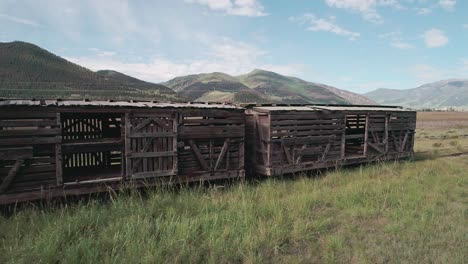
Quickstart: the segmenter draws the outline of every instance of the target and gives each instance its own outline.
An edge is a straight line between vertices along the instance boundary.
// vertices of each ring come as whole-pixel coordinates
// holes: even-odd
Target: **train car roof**
[[[378,112],[376,111],[397,112],[407,112],[412,110],[405,109],[401,107],[395,106],[366,106],[358,105],[360,106],[346,105],[292,105],[290,106],[258,106],[250,107],[252,110],[260,112],[274,112],[297,111],[356,111],[371,111]]]
[[[56,99],[52,100],[44,99],[46,100],[30,99],[0,99],[0,107],[11,106],[24,106],[65,107],[108,107],[113,108],[117,107],[142,108],[189,108],[212,109],[244,109],[241,107],[233,104],[219,103],[183,102],[185,103],[169,102],[145,101],[136,101],[132,100],[128,101],[100,100],[66,100]]]

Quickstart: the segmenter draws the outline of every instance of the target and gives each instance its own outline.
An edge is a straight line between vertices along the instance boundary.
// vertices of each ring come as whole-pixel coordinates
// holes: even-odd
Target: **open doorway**
[[[367,114],[346,114],[346,128],[345,133],[346,137],[345,152],[345,158],[356,157],[360,157],[365,156],[365,143],[367,120]]]

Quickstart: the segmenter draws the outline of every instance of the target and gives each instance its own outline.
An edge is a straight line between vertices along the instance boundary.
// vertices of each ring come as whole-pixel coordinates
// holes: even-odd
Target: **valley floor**
[[[463,121],[450,123],[447,116],[435,117],[425,113],[418,116],[418,130],[415,162],[385,163],[327,172],[315,177],[298,177],[286,179],[273,179],[257,182],[235,183],[229,186],[193,187],[176,190],[150,190],[144,196],[137,192],[116,194],[106,201],[92,199],[62,206],[28,207],[19,209],[10,216],[0,216],[0,263],[60,262],[107,263],[162,263],[166,262],[195,263],[269,262],[284,263],[464,263],[468,257],[468,155],[461,155],[468,150],[468,113],[459,116]]]

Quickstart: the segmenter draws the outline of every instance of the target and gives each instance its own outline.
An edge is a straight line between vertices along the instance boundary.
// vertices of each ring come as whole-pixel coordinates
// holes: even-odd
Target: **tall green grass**
[[[322,177],[298,177],[290,179],[271,179],[254,183],[235,183],[229,186],[189,187],[178,190],[149,190],[146,196],[136,192],[115,194],[107,201],[92,199],[59,207],[55,206],[43,208],[28,207],[17,211],[11,216],[0,217],[0,263],[193,263],[255,263],[264,262],[287,263],[464,263],[468,258],[467,250],[468,234],[468,186],[466,158],[456,157],[405,163],[387,163],[329,172]]]

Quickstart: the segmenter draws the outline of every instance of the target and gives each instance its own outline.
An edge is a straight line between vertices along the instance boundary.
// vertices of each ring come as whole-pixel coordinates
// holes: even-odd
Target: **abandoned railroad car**
[[[272,176],[306,171],[316,169],[382,160],[408,158],[413,155],[414,137],[416,125],[416,112],[408,111],[398,107],[372,106],[326,106],[316,105],[278,106],[258,105],[260,106],[251,106],[246,110],[247,166],[249,172],[268,176]]]
[[[127,185],[138,186],[154,185],[163,182],[183,182],[244,177],[244,151],[245,117],[243,109],[234,105],[194,103],[159,103],[155,102],[66,100],[0,100],[0,204],[95,192],[121,188]]]

